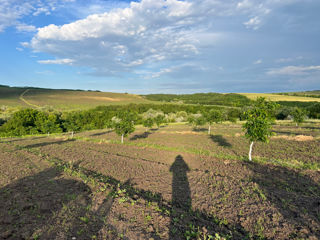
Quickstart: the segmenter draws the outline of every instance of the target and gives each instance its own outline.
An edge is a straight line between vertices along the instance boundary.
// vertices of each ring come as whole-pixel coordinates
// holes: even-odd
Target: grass
[[[299,96],[290,96],[277,94],[265,93],[238,93],[245,96],[249,98],[250,99],[254,100],[259,97],[264,97],[268,100],[275,101],[291,101],[310,102],[320,102],[320,98],[316,98]]]

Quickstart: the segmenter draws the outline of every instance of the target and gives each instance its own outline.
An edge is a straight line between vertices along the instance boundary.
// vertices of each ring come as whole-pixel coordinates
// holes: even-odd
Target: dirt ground
[[[230,126],[222,125],[214,126],[210,137],[204,129],[196,129],[183,125],[172,125],[147,132],[141,128],[127,138],[125,144],[119,144],[117,135],[107,130],[91,131],[77,134],[73,140],[65,136],[1,139],[0,147],[0,239],[252,239],[320,239],[320,169],[316,167],[320,161],[318,132],[317,128],[308,135],[304,132],[304,136],[314,136],[311,140],[299,141],[288,138],[272,138],[269,144],[256,144],[253,153],[257,160],[251,162],[245,161],[249,143],[243,138],[239,125],[235,124]],[[296,129],[289,126],[275,126],[278,132],[290,129],[291,133],[283,136],[293,136]],[[288,167],[287,162],[294,163],[293,167]]]

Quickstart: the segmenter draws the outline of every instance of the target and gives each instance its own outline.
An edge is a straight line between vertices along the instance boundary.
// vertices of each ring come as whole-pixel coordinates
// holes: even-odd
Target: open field
[[[320,102],[320,98],[316,98],[299,96],[292,96],[276,94],[266,93],[238,93],[245,96],[252,100],[254,100],[259,97],[264,97],[268,100],[275,101],[292,101],[309,102]]]
[[[45,107],[50,107],[60,111],[67,110],[76,110],[94,108],[95,106],[106,105],[120,105],[132,103],[154,103],[137,95],[129,94],[104,92],[88,91],[64,90],[45,89],[35,88],[17,88],[1,87],[0,85],[0,105],[38,108]]]
[[[194,129],[186,124],[172,124],[148,131],[140,127],[120,145],[119,137],[109,130],[98,130],[79,133],[72,139],[66,135],[38,136],[19,138],[1,139],[0,148],[0,239],[7,239],[90,239],[223,239],[222,237],[229,239],[320,239],[320,122],[306,123],[297,128],[288,122],[280,122],[273,128],[277,135],[272,138],[269,144],[255,144],[253,150],[254,162],[245,161],[249,145],[242,132],[240,124],[217,124],[212,129],[212,135],[208,135],[205,128]]]

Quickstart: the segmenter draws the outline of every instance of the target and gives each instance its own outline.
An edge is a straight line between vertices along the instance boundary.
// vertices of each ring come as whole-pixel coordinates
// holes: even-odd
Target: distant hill
[[[289,92],[279,93],[280,95],[295,96],[311,97],[312,98],[320,98],[320,90],[312,90],[314,91],[310,91],[294,92]]]
[[[15,107],[28,107],[38,108],[49,107],[59,110],[68,110],[87,109],[102,105],[117,105],[133,103],[152,103],[152,102],[138,95],[121,93],[117,93],[94,91],[75,90],[57,89],[51,89],[28,87],[11,87],[3,85],[0,85],[0,106],[5,105]]]

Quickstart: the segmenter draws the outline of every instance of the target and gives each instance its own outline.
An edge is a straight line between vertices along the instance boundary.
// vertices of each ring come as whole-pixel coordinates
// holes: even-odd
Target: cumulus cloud
[[[268,75],[291,75],[295,76],[308,74],[312,73],[316,71],[320,71],[320,66],[288,66],[284,67],[275,69],[272,69],[267,72]]]
[[[213,31],[213,27],[216,19],[234,17],[249,18],[244,24],[247,28],[257,30],[261,25],[264,17],[270,13],[270,8],[275,5],[274,1],[268,0],[264,4],[251,0],[245,0],[240,2],[234,1],[191,0],[187,1],[177,0],[142,0],[138,2],[132,2],[125,8],[116,8],[102,13],[92,14],[80,20],[59,26],[52,24],[38,29],[38,31],[29,43],[24,45],[30,47],[35,51],[48,53],[57,59],[72,59],[72,65],[90,67],[95,75],[114,75],[126,72],[132,72],[143,66],[155,67],[156,71],[149,76],[161,76],[161,70],[170,69],[172,64],[177,65],[190,60],[215,46],[224,38],[225,33]]]
[[[62,59],[48,60],[39,60],[38,63],[43,64],[71,64],[75,61],[74,60],[65,58],[66,59]]]

